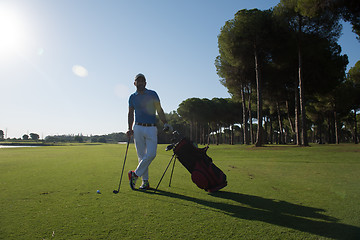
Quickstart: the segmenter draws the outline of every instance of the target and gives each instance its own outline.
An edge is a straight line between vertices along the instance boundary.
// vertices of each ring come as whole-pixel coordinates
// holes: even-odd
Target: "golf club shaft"
[[[123,174],[124,169],[127,156],[128,149],[130,141],[130,138],[128,138],[128,140],[126,150],[124,161],[121,174],[120,180],[119,184],[118,189],[117,191],[119,192],[122,180]]]

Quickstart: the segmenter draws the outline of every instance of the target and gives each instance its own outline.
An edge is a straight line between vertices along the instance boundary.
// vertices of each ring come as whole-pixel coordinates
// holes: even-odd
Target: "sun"
[[[0,39],[0,53],[7,54],[19,51],[23,48],[26,43],[27,39],[26,29],[24,20],[19,12],[12,8],[7,8],[0,5],[0,34],[1,38]]]

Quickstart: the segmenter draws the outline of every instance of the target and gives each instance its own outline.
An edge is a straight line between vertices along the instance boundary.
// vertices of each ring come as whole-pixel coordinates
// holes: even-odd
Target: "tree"
[[[354,120],[354,143],[358,144],[357,127],[357,112],[360,108],[360,61],[358,61],[349,71],[347,80],[349,85],[349,88],[351,88],[352,97],[353,95],[351,102],[351,106],[353,110]]]
[[[276,6],[274,11],[278,17],[283,19],[289,27],[289,31],[293,33],[294,38],[297,44],[298,68],[298,79],[299,97],[301,117],[301,145],[308,146],[306,119],[305,100],[304,74],[303,63],[303,49],[304,45],[303,40],[304,34],[311,34],[319,36],[323,38],[335,41],[339,37],[341,28],[336,17],[328,12],[324,12],[321,14],[310,17],[306,16],[302,7],[302,0],[281,0],[281,2]]]
[[[252,70],[254,69],[252,61],[248,62],[244,62],[239,66],[231,66],[221,55],[216,58],[215,65],[217,70],[217,74],[223,79],[220,80],[221,84],[225,86],[234,99],[241,102],[241,106],[242,120],[242,124],[243,136],[244,144],[249,144],[248,112],[250,113],[247,108],[246,102],[247,100],[246,94],[250,95],[250,91],[247,90],[251,87],[250,80],[255,78],[254,74]],[[219,47],[224,44],[220,45],[220,41],[225,41],[219,37]],[[227,33],[222,32],[223,35]],[[249,104],[250,107],[250,101]]]
[[[30,138],[35,141],[38,141],[39,139],[40,138],[38,134],[34,133],[30,133]]]
[[[360,61],[357,61],[355,65],[349,70],[349,81],[351,81],[355,86],[360,87]]]
[[[181,117],[183,117],[190,125],[190,135],[189,133],[190,140],[194,140],[193,136],[194,136],[193,132],[195,131],[196,119],[196,112],[195,108],[196,102],[199,100],[196,98],[191,98],[189,99],[188,99],[179,104],[177,111]]]
[[[3,130],[0,130],[0,140],[4,140],[4,134]]]
[[[25,134],[22,136],[23,141],[24,140],[29,140],[29,135]]]
[[[173,126],[177,126],[178,129],[185,129],[185,127],[180,127],[179,124],[184,125],[185,121],[190,124],[190,137],[192,136],[194,142],[205,144],[209,142],[209,136],[213,133],[212,135],[216,135],[216,143],[219,144],[222,139],[222,133],[224,129],[228,128],[231,133],[229,140],[230,145],[233,141],[233,125],[241,122],[241,109],[240,104],[229,99],[218,98],[208,99],[191,98],[184,101],[179,105],[178,114],[172,113],[173,117],[169,117],[169,121]]]
[[[78,135],[74,137],[74,141],[76,142],[83,143],[84,141],[82,136]]]
[[[231,144],[231,145],[235,144],[235,133],[236,129],[240,130],[240,128],[235,126],[235,124],[241,123],[242,109],[241,103],[238,102],[231,99],[227,99],[226,110],[227,108],[227,113],[225,117],[225,121],[228,126],[229,124],[230,130],[230,139],[229,144]]]
[[[236,13],[234,19],[226,22],[224,27],[222,27],[221,32],[218,38],[219,50],[220,55],[216,62],[218,73],[224,77],[225,76],[226,81],[230,81],[228,85],[237,88],[239,93],[246,83],[250,81],[243,76],[250,70],[246,70],[249,62],[253,62],[253,70],[255,74],[257,105],[257,116],[258,122],[256,146],[262,146],[262,130],[263,132],[262,123],[263,119],[262,114],[262,69],[266,61],[267,54],[266,51],[268,39],[271,29],[271,11],[261,11],[257,9],[250,10],[241,10]],[[220,68],[233,69],[235,74],[222,74],[225,70]],[[233,82],[239,80],[241,84],[236,86]],[[236,76],[236,72],[240,73],[242,75]]]
[[[341,18],[345,21],[352,23],[353,33],[357,34],[357,38],[360,42],[360,2],[357,0],[304,0],[299,2],[299,7],[305,16],[312,17],[324,14],[333,14],[335,18]]]

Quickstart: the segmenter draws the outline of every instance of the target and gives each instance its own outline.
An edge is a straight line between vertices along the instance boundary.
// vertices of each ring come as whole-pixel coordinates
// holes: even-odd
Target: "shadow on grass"
[[[193,202],[217,210],[224,212],[224,213],[237,218],[251,220],[260,221],[313,234],[329,238],[340,239],[360,239],[360,228],[358,227],[344,224],[338,222],[338,219],[327,216],[324,214],[325,210],[316,208],[308,207],[291,203],[284,201],[278,201],[255,196],[238,193],[223,191],[211,194],[214,197],[234,201],[233,204],[205,200],[182,195],[161,190],[157,190],[157,194],[165,196]]]

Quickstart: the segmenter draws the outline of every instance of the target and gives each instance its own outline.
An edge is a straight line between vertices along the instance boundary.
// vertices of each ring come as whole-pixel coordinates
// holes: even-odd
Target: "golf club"
[[[118,189],[113,191],[114,195],[115,194],[119,193],[120,188],[123,175],[123,173],[125,165],[127,154],[130,141],[130,137],[129,136],[127,143],[126,151],[123,165],[121,175],[119,184]]]

